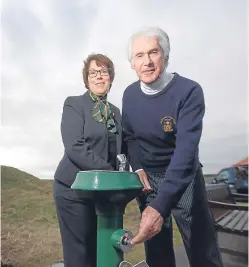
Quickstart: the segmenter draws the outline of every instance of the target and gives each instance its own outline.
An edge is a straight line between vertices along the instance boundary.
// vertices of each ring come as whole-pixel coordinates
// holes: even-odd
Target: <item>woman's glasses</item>
[[[91,78],[93,78],[97,76],[98,75],[98,71],[99,72],[101,76],[109,76],[109,69],[103,68],[99,70],[93,70],[93,69],[88,71],[88,76]]]

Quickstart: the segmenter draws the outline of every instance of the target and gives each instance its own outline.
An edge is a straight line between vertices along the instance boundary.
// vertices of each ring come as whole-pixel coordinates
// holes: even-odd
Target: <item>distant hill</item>
[[[12,264],[13,267],[40,267],[51,266],[51,264],[62,258],[61,246],[56,214],[52,193],[52,181],[44,180],[40,180],[36,177],[12,167],[1,166],[1,203],[2,215],[1,236],[2,264]]]

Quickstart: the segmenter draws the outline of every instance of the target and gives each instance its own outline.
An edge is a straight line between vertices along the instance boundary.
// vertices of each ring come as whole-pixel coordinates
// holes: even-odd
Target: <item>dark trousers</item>
[[[74,190],[54,179],[54,196],[59,224],[63,248],[64,264],[65,267],[96,267],[96,244],[97,222],[94,205],[92,202],[79,198],[76,194]]]
[[[205,189],[205,184],[201,168],[198,168],[195,178],[188,187],[177,205],[171,212],[176,222],[182,237],[189,261],[191,267],[223,267],[223,265],[219,249],[217,242],[217,238],[212,215],[208,205]],[[165,218],[165,222],[160,233],[151,239],[145,242],[146,261],[150,267],[176,267],[173,245],[173,241],[172,218]],[[141,211],[147,206],[153,197],[155,197],[158,187],[164,178],[164,174],[160,173],[158,174],[148,173],[149,179],[155,194],[138,197],[139,206]]]

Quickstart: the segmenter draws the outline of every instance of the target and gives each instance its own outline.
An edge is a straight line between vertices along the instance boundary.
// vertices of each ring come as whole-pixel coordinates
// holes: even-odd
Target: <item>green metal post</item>
[[[95,202],[95,206],[97,218],[97,267],[118,267],[121,261],[123,261],[123,256],[124,252],[128,252],[131,247],[130,243],[127,241],[129,236],[128,232],[123,230],[123,218],[125,207],[130,201],[136,197],[143,187],[141,181],[136,173],[125,172],[91,171],[83,171],[78,173],[74,182],[70,188],[75,189],[79,197],[93,200]]]
[[[111,241],[111,237],[116,230],[123,228],[123,217],[125,205],[118,205],[110,203],[96,203],[97,225],[97,267],[118,267],[119,263],[123,260],[123,252],[117,249],[112,245]]]
[[[98,216],[98,223],[97,244],[97,267],[108,267],[106,266],[118,267],[119,263],[124,260],[123,259],[123,252],[114,248],[109,240],[116,229],[121,228],[123,227],[122,222],[123,219],[122,216]]]

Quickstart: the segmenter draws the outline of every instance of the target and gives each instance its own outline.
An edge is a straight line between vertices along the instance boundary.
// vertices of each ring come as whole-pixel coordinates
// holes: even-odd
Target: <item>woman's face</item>
[[[95,95],[100,96],[104,96],[109,91],[111,83],[110,78],[109,70],[108,69],[105,65],[101,66],[97,66],[96,61],[94,60],[90,62],[90,64],[88,74],[88,82],[89,88]]]

